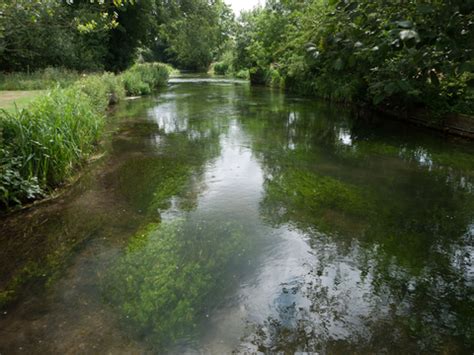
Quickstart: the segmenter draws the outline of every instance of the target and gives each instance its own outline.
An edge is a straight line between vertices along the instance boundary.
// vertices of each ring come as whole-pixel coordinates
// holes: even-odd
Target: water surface
[[[474,256],[474,146],[469,142],[450,139],[382,118],[357,117],[348,110],[238,81],[185,77],[171,80],[168,88],[155,96],[123,103],[111,117],[105,157],[93,164],[77,184],[59,199],[5,219],[0,237],[1,286],[3,299],[9,299],[0,318],[0,353],[132,353],[159,352],[181,353],[284,352],[312,351],[321,353],[416,352],[471,353],[474,348]]]

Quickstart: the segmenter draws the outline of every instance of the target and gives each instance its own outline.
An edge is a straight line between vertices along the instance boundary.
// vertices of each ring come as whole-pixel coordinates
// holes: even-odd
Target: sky
[[[231,6],[233,10],[236,15],[239,15],[240,11],[244,9],[247,10],[251,9],[255,6],[259,4],[259,3],[263,5],[265,1],[263,0],[225,0],[225,2]]]

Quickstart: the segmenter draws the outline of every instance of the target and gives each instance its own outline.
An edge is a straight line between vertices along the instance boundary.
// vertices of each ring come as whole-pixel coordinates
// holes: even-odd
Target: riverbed
[[[167,88],[154,95],[120,104],[110,116],[103,157],[89,166],[76,184],[58,198],[0,220],[0,288],[5,301],[0,316],[0,354],[26,353],[192,353],[315,352],[323,354],[369,353],[471,353],[474,349],[474,144],[390,120],[386,117],[368,117],[325,102],[295,96],[265,87],[251,87],[246,81],[185,77],[171,79]]]

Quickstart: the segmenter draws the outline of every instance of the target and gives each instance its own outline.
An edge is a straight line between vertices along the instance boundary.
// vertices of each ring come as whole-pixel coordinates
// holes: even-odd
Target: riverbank
[[[59,186],[63,185],[76,174],[96,149],[105,120],[105,111],[109,106],[117,103],[127,95],[132,96],[149,94],[154,90],[165,85],[171,71],[169,66],[157,63],[138,64],[119,75],[107,73],[83,76],[78,80],[66,87],[58,87],[38,96],[22,108],[0,111],[0,140],[2,144],[0,151],[0,210],[8,211],[23,204],[46,197]],[[12,81],[2,78],[3,83]],[[38,79],[40,83],[49,81]]]
[[[381,112],[388,114],[392,119],[399,120],[412,124],[434,130],[446,133],[454,136],[458,136],[469,139],[474,140],[474,117],[468,115],[458,114],[450,114],[443,117],[434,119],[426,112],[421,112],[402,115],[398,114],[395,112]]]
[[[285,88],[280,81],[281,76],[277,75],[273,78],[270,76],[262,82],[252,83],[247,71],[242,71],[241,73],[237,73],[215,70],[218,63],[211,68],[210,75],[215,75],[218,77],[249,80],[252,85],[261,86],[265,86],[304,96],[308,98],[319,100],[321,99],[351,107],[356,111],[361,111],[367,114],[381,115],[386,115],[392,120],[399,121],[452,135],[474,140],[474,116],[458,113],[452,113],[444,115],[440,117],[436,117],[427,110],[398,111],[374,106],[369,106],[346,101],[336,100],[326,97],[319,97],[314,95]],[[275,78],[279,80],[274,81]]]

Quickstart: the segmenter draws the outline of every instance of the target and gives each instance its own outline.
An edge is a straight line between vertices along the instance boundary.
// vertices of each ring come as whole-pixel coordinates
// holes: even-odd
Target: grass
[[[56,186],[69,177],[77,166],[94,150],[94,146],[100,135],[104,120],[103,114],[98,111],[89,97],[83,92],[70,88],[68,89],[56,89],[30,103],[28,109],[17,110],[13,112],[4,111],[0,113],[0,123],[1,139],[3,148],[0,152],[0,201],[6,205],[41,196],[43,191]]]
[[[122,78],[127,95],[133,96],[150,94],[152,91],[165,84],[169,75],[172,71],[171,67],[167,65],[159,63],[146,63],[142,64],[137,64],[122,74]]]
[[[62,68],[48,68],[30,73],[19,72],[11,73],[0,73],[0,90],[41,90],[53,88],[57,86],[64,87],[70,86],[75,82],[80,79],[81,76],[78,72]]]
[[[24,108],[37,97],[43,94],[45,94],[46,90],[31,90],[27,91],[0,91],[0,108],[9,111],[14,111],[16,107],[19,109]]]
[[[120,76],[109,73],[75,76],[68,71],[47,69],[37,74],[9,74],[0,78],[0,87],[14,78],[35,78],[39,81],[34,85],[31,80],[22,81],[32,87],[43,87],[55,81],[54,89],[45,92],[19,91],[15,93],[7,92],[0,96],[0,208],[8,208],[40,197],[69,178],[94,150],[102,131],[105,120],[105,111],[108,106],[119,101],[125,96],[126,90],[128,94],[146,94],[165,84],[171,70],[169,66],[157,63],[137,64]],[[141,90],[135,91],[130,89],[134,85]],[[131,87],[128,78],[134,79]],[[23,87],[19,83],[17,88]]]

